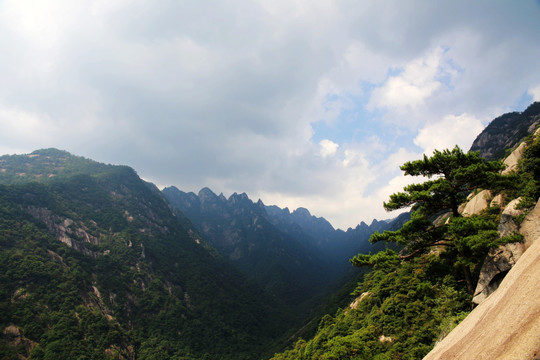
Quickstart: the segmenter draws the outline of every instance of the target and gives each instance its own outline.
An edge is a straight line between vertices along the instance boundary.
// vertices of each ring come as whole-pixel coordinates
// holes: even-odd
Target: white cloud
[[[442,84],[439,79],[443,72],[443,57],[444,53],[441,48],[437,48],[426,55],[415,59],[406,64],[402,72],[396,76],[390,76],[382,86],[374,90],[370,100],[369,106],[374,107],[390,108],[395,107],[416,107],[424,103]]]
[[[530,88],[528,91],[529,94],[533,97],[533,101],[540,101],[540,84],[539,84],[535,86]]]
[[[339,146],[337,143],[331,142],[333,141],[326,139],[324,139],[319,142],[319,144],[321,148],[320,153],[322,157],[326,157],[335,155],[337,150]]]
[[[439,150],[450,149],[457,145],[465,151],[468,151],[474,140],[485,127],[480,120],[469,114],[463,114],[458,116],[454,115],[447,115],[439,122],[429,124],[419,130],[418,134],[414,140],[414,143],[421,148],[425,154],[432,154],[435,149]]]
[[[28,112],[24,110],[4,107],[0,107],[0,127],[2,131],[0,135],[0,141],[5,149],[20,150],[21,148],[27,151],[35,150],[34,146],[44,146],[52,143],[58,130],[53,122],[45,115]]]
[[[412,3],[393,0],[383,6],[373,2],[340,2],[321,0],[152,2],[147,0],[89,1],[67,1],[8,0],[0,2],[0,116],[2,152],[28,151],[51,145],[104,162],[132,165],[143,177],[193,192],[206,185],[218,193],[245,192],[270,204],[301,206],[341,227],[355,226],[358,222],[387,216],[381,205],[388,193],[380,190],[400,177],[399,164],[417,157],[414,141],[425,150],[465,138],[477,130],[478,119],[488,120],[502,109],[512,109],[525,90],[538,99],[540,43],[537,3],[525,1],[518,6],[484,1],[472,4],[463,0],[439,3],[423,0]],[[331,133],[315,133],[317,121],[324,121]],[[447,118],[446,114],[468,114]]]

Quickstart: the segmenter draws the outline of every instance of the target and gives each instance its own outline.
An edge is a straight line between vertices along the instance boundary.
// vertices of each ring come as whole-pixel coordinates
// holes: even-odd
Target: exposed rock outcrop
[[[503,163],[507,166],[506,167],[502,172],[504,174],[508,174],[517,170],[518,162],[521,158],[523,154],[523,152],[526,147],[527,146],[525,142],[523,142],[507,157],[506,157]]]
[[[538,292],[540,281],[540,218],[540,205],[527,215],[522,225],[521,231],[525,238],[524,246],[525,250],[519,259],[506,275],[495,292],[488,297],[477,307],[446,337],[423,359],[442,359],[538,359],[540,355],[540,299]]]
[[[75,222],[71,219],[67,218],[62,218],[54,214],[48,209],[31,206],[27,208],[27,212],[34,217],[44,222],[50,232],[60,241],[70,247],[84,254],[84,255],[96,257],[103,254],[89,249],[83,244],[88,243],[94,245],[98,245],[100,240],[96,237],[88,233],[85,225],[81,222]]]
[[[465,205],[461,211],[463,216],[469,216],[479,214],[488,207],[493,196],[490,190],[482,190],[477,194],[470,199]]]
[[[358,305],[362,302],[362,300],[368,296],[372,295],[372,293],[370,292],[364,292],[353,301],[349,306],[352,309],[357,309]]]
[[[15,347],[19,348],[24,355],[19,352],[19,358],[23,359],[27,359],[30,355],[32,349],[38,344],[35,342],[26,338],[21,331],[19,327],[13,325],[9,325],[4,329],[3,334],[6,339]]]
[[[477,286],[475,290],[475,295],[473,299],[473,303],[478,304],[482,302],[492,293],[497,289],[500,283],[509,270],[513,267],[526,249],[525,243],[511,243],[499,246],[498,248],[490,250],[482,267]],[[516,205],[520,202],[520,197],[510,202],[503,211],[498,230],[503,237],[519,230],[518,224],[514,221],[514,217],[522,214],[523,210],[516,209]],[[534,213],[530,216],[534,217]]]

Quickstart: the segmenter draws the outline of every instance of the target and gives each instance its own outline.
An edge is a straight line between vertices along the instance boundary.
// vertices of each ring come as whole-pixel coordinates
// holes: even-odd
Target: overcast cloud
[[[475,137],[489,121],[507,111],[522,111],[534,100],[540,100],[540,1],[397,1],[263,0],[250,1],[50,0],[0,0],[0,154],[27,153],[39,148],[54,147],[103,162],[130,165],[144,178],[162,187],[174,185],[185,191],[196,191],[206,186],[218,193],[246,192],[252,199],[293,209],[303,206],[341,228],[394,216],[383,211],[382,201],[406,184],[398,165],[427,153],[457,144],[467,151]]]

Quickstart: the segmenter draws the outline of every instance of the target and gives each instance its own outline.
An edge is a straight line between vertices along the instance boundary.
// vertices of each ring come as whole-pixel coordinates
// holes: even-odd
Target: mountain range
[[[373,232],[400,227],[409,217],[406,213],[391,221],[374,221],[369,226],[363,222],[354,229],[350,229],[346,232],[335,229],[326,219],[313,216],[306,208],[300,208],[292,212],[275,206],[265,206],[261,200],[254,202],[245,194],[233,194],[227,199],[222,194],[217,195],[208,188],[203,188],[198,194],[184,192],[174,187],[166,187],[162,192],[172,206],[188,217],[207,241],[234,264],[245,274],[253,279],[271,293],[289,304],[298,305],[321,293],[352,270],[349,261],[351,254],[366,253],[380,249],[381,245],[375,246],[369,243],[369,237]]]
[[[205,187],[197,194],[169,187],[162,190],[142,180],[131,167],[104,164],[57,149],[42,149],[23,155],[0,156],[0,358],[5,359],[84,359],[267,359],[299,336],[313,336],[304,330],[310,324],[323,329],[337,322],[324,314],[338,312],[342,331],[355,324],[341,308],[351,299],[351,286],[362,280],[365,272],[351,267],[349,259],[358,253],[375,253],[387,248],[386,244],[371,244],[368,238],[375,232],[399,229],[411,216],[406,212],[392,220],[376,220],[342,231],[302,207],[293,211],[251,200],[246,194],[233,194],[228,198]],[[475,141],[472,147],[486,157],[500,158],[508,144],[518,144],[540,120],[540,104],[534,103],[522,113],[506,114],[494,120]],[[414,283],[415,290],[402,296],[430,293],[424,285]],[[445,279],[446,284],[435,291],[446,291],[452,280]],[[385,282],[379,288],[388,293]],[[454,301],[449,291],[447,301]]]

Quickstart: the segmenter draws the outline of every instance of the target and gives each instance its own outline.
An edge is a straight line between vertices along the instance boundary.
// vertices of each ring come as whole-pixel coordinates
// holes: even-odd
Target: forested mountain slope
[[[34,358],[39,359],[109,358],[174,359],[251,359],[260,357],[287,328],[290,315],[285,308],[242,275],[207,245],[194,229],[189,228],[185,219],[180,219],[172,213],[168,204],[155,187],[142,181],[131,168],[101,164],[54,149],[49,149],[26,155],[0,157],[0,286],[0,357],[4,359]]]
[[[290,236],[281,232],[267,220],[264,207],[249,200],[246,194],[233,194],[227,199],[217,195],[207,188],[202,189],[198,195],[183,192],[173,187],[163,189],[164,195],[174,207],[178,209],[193,222],[208,241],[243,272],[265,287],[269,292],[290,305],[297,305],[320,293],[336,277],[336,273],[325,261],[322,254],[304,246]]]
[[[471,147],[470,151],[479,151],[481,156],[489,160],[495,160],[503,158],[506,150],[510,149],[522,141],[524,137],[533,132],[536,127],[540,124],[540,102],[535,102],[522,112],[513,112],[504,114],[491,121],[489,125],[476,138]]]

